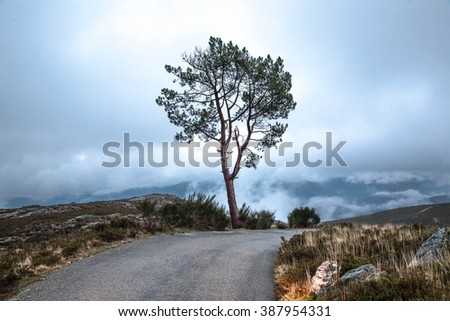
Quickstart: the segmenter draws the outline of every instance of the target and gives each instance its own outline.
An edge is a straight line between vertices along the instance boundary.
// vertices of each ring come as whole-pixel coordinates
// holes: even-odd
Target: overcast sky
[[[129,133],[131,140],[143,143],[154,142],[155,153],[160,155],[162,142],[171,142],[177,129],[169,123],[163,109],[156,105],[155,100],[163,87],[173,87],[172,78],[164,70],[164,64],[180,65],[182,53],[206,46],[210,35],[247,47],[251,54],[284,58],[286,70],[292,74],[293,94],[298,106],[290,115],[284,141],[293,142],[293,147],[282,157],[277,157],[277,167],[261,166],[256,170],[244,169],[236,183],[238,201],[275,210],[282,219],[292,207],[308,205],[317,207],[325,219],[356,214],[367,214],[374,210],[429,202],[429,197],[450,194],[450,0],[306,1],[31,1],[0,0],[0,207],[10,206],[16,197],[27,197],[38,203],[63,195],[76,200],[82,195],[99,197],[132,188],[169,186],[183,182],[192,182],[190,189],[202,188],[204,181],[213,182],[205,192],[217,193],[220,201],[225,200],[219,168],[176,167],[172,162],[166,167],[138,166],[138,157],[131,157],[131,167],[104,168],[101,163],[112,159],[103,154],[102,147],[108,141],[123,143],[124,133]],[[303,164],[288,168],[283,164],[311,140],[325,146],[326,131],[333,134],[333,145],[346,141],[339,154],[349,166],[343,168],[334,160],[332,166],[307,167]],[[325,159],[325,148],[310,155],[311,160]]]

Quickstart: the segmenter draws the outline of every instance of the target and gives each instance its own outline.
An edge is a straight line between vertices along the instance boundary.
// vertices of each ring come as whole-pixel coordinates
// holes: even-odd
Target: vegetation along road
[[[31,284],[15,297],[14,300],[178,300],[182,301],[195,300],[274,300],[273,270],[275,258],[281,242],[280,236],[288,238],[301,231],[283,230],[273,230],[257,231],[239,230],[222,232],[202,232],[155,236],[118,247],[75,263],[53,273],[43,280]]]

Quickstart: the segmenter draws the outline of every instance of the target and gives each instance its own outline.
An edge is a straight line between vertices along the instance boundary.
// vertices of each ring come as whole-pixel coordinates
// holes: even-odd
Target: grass
[[[278,300],[450,300],[450,254],[446,253],[442,261],[414,267],[408,266],[418,249],[425,240],[435,232],[436,228],[414,225],[405,226],[385,225],[331,225],[295,236],[289,241],[284,240],[277,257],[277,266],[275,272],[277,284],[276,295]],[[310,291],[310,280],[319,265],[325,260],[333,260],[339,262],[340,268],[336,288],[324,294],[316,295]],[[345,285],[339,283],[339,276],[356,267],[370,263],[377,267],[381,277],[358,285]]]
[[[67,235],[58,235],[49,240],[40,242],[35,244],[23,242],[13,244],[6,248],[0,251],[0,300],[7,299],[17,293],[22,283],[26,283],[31,279],[48,271],[68,264],[72,261],[85,257],[97,252],[102,249],[109,248],[140,236],[138,226],[135,222],[124,218],[117,218],[108,223],[102,223],[95,226],[90,230],[83,230],[67,232]]]

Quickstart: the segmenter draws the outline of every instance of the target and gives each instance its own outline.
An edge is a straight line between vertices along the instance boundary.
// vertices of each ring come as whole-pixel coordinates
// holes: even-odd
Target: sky
[[[170,124],[163,109],[154,102],[163,87],[176,88],[163,65],[182,65],[182,54],[191,52],[197,47],[205,48],[211,35],[247,48],[251,55],[281,57],[292,76],[292,92],[298,107],[290,114],[284,140],[293,144],[282,156],[278,150],[271,151],[277,166],[266,166],[263,161],[257,169],[243,169],[236,181],[236,192],[239,205],[245,202],[258,209],[276,210],[278,218],[283,219],[296,206],[314,206],[325,220],[364,214],[395,207],[450,200],[450,0],[310,1],[49,1],[2,0],[0,6],[0,207],[100,199],[107,199],[126,191],[170,190],[183,183],[181,194],[196,191],[215,194],[220,202],[227,202],[220,169],[206,166],[177,166],[169,149],[169,165],[139,167],[138,148],[131,148],[130,167],[124,167],[124,162],[112,168],[101,165],[112,160],[104,152],[104,143],[117,142],[124,146],[124,135],[147,148],[150,141],[154,158],[162,157],[164,141],[170,144],[179,129]],[[310,168],[302,162],[289,168],[285,165],[310,142],[319,143],[323,149],[310,148],[309,160],[324,160],[320,166]],[[342,166],[335,159],[326,167],[326,134],[332,135],[331,149],[343,141],[338,153],[348,166]],[[117,148],[116,152],[124,156],[124,149]],[[201,150],[195,150],[196,157],[201,157]],[[181,157],[188,157],[183,149]]]

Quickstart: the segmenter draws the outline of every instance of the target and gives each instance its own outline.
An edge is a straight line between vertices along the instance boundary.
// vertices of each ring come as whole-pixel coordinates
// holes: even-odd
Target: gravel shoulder
[[[33,283],[22,290],[13,300],[40,300],[44,301],[71,300],[108,300],[135,301],[155,300],[180,301],[203,300],[228,300],[233,301],[274,300],[274,286],[273,275],[274,261],[281,242],[280,237],[290,238],[294,234],[301,233],[301,230],[282,230],[248,231],[240,230],[221,232],[201,232],[154,236],[115,248],[65,267],[49,275],[46,279]]]

